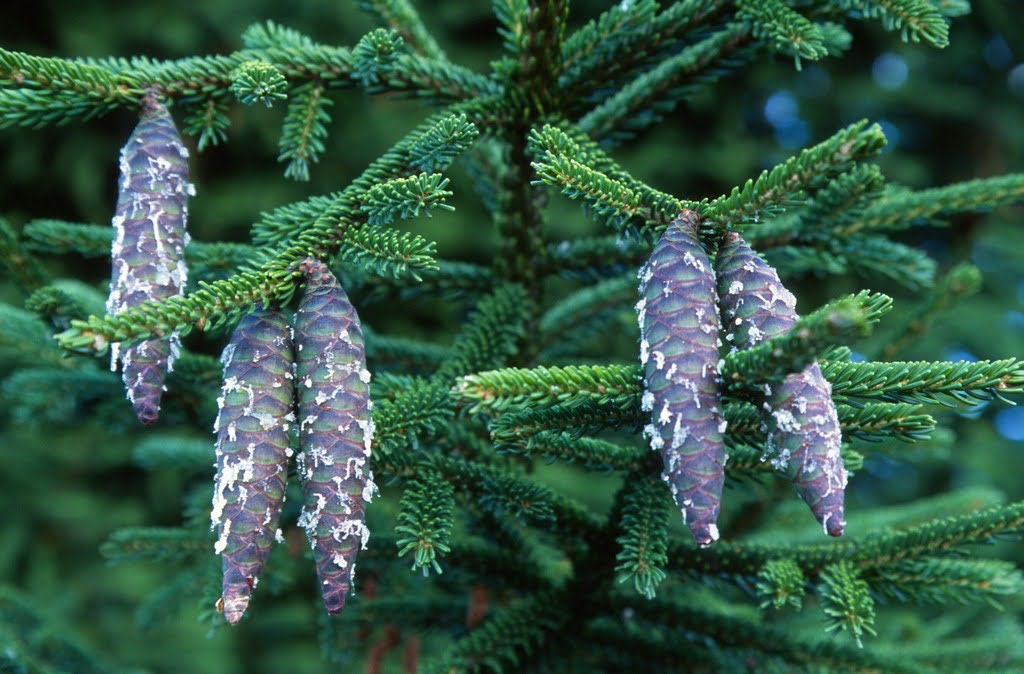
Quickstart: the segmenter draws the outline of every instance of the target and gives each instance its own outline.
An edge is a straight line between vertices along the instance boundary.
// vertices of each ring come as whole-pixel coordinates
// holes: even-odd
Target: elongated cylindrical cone
[[[215,552],[222,555],[223,581],[222,608],[228,623],[237,623],[246,609],[273,542],[281,537],[278,522],[285,495],[288,456],[292,453],[289,433],[295,419],[293,378],[294,358],[290,324],[279,309],[254,312],[240,321],[223,353],[224,375],[222,395],[218,400],[219,412],[215,425],[217,468],[211,518],[218,531]]]
[[[841,455],[841,430],[829,383],[823,376],[817,363],[812,363],[802,372],[793,374],[774,386],[765,385],[761,407],[769,430],[769,449],[774,449],[773,465],[791,480],[828,535],[840,536],[844,527],[844,492],[848,479]],[[795,297],[781,284],[776,271],[749,247],[738,233],[727,233],[717,257],[716,268],[723,317],[735,348],[743,349],[788,332],[798,319]]]
[[[358,551],[366,546],[369,535],[365,522],[365,504],[371,500],[376,490],[368,463],[374,430],[369,393],[370,374],[366,368],[364,342],[357,313],[333,274],[319,261],[308,259],[299,266],[308,281],[296,315],[295,334],[297,353],[296,385],[299,398],[299,433],[301,453],[298,458],[298,472],[305,484],[305,503],[299,522],[306,532],[312,548],[325,607],[330,614],[340,613],[353,580]]]
[[[112,248],[112,276],[106,312],[117,314],[149,300],[160,300],[183,293],[187,276],[183,251],[189,240],[186,230],[187,199],[195,190],[188,180],[187,151],[164,104],[152,94],[144,99],[140,121],[120,154],[120,179],[116,212],[112,222],[115,232]],[[179,348],[178,335],[174,334],[165,338],[146,340],[124,348],[113,344],[111,368],[115,369],[120,358],[128,398],[142,423],[151,424],[157,420],[166,374],[172,367]]]
[[[666,230],[640,273],[640,299],[636,307],[642,335],[640,359],[645,366],[644,410],[652,412],[652,422],[644,431],[650,437],[651,447],[661,453],[664,461],[663,478],[668,482],[674,498],[698,544],[707,546],[719,537],[717,525],[724,479],[725,448],[724,443],[725,422],[721,413],[719,359],[719,320],[715,281],[711,264],[697,236],[698,215],[685,210]]]

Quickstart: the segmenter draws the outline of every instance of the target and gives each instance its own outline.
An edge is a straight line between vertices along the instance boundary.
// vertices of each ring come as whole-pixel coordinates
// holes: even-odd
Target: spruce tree
[[[268,20],[247,28],[233,53],[176,58],[44,56],[0,47],[0,134],[15,139],[52,125],[75,127],[46,133],[87,134],[102,116],[129,128],[164,105],[186,139],[191,182],[186,289],[106,312],[98,268],[117,246],[116,227],[55,219],[44,204],[0,222],[0,262],[10,289],[0,307],[0,361],[9,429],[12,514],[3,545],[28,569],[49,535],[69,550],[75,504],[103,496],[107,479],[130,485],[132,509],[93,508],[82,528],[106,536],[98,553],[122,570],[142,560],[159,585],[147,594],[126,583],[118,598],[137,605],[136,622],[118,633],[196,618],[220,640],[249,639],[233,666],[261,672],[292,666],[318,643],[321,660],[374,671],[1010,671],[1024,665],[1020,545],[978,555],[978,547],[1024,531],[1024,501],[1010,501],[976,470],[958,484],[951,471],[990,439],[974,415],[1011,406],[1024,390],[1024,369],[992,317],[1003,299],[962,302],[1007,271],[932,244],[950,219],[980,225],[982,213],[1024,202],[1024,173],[977,174],[920,190],[885,182],[883,158],[912,150],[891,145],[891,121],[854,118],[823,99],[817,112],[831,128],[729,190],[709,191],[682,178],[696,165],[734,161],[717,137],[670,149],[679,176],[644,177],[628,168],[629,148],[690,105],[729,106],[738,94],[729,83],[759,69],[786,68],[775,80],[825,74],[855,56],[854,35],[883,29],[888,57],[920,42],[938,64],[969,4],[958,1],[626,0],[588,15],[561,0],[494,0],[500,54],[487,64],[461,65],[432,33],[426,2],[371,0],[362,3],[380,25],[349,45],[329,44]],[[248,115],[274,115],[277,144],[260,150],[282,165],[273,182],[327,180],[335,190],[248,214],[251,226],[214,230],[200,220],[205,181],[228,180],[203,166]],[[97,627],[12,588],[0,588],[0,662],[16,671],[108,671],[127,664],[95,638]],[[418,101],[419,122],[353,177],[332,167],[333,130],[354,98],[366,95],[379,107],[401,97]],[[801,408],[794,380],[814,375],[812,413],[826,409],[843,438],[822,448],[846,492],[823,505],[822,487],[779,458],[807,432],[777,411]],[[141,427],[108,360],[112,350],[180,340],[155,426]],[[236,476],[261,427],[213,428],[219,404],[243,421],[253,404],[239,383],[246,375],[274,401],[273,493],[249,502],[242,490],[262,486]],[[723,282],[734,242],[746,241],[772,294],[794,292],[765,336],[739,325],[763,289]],[[673,474],[676,440],[697,429],[715,436],[711,498],[687,504],[690,463]],[[298,378],[282,363],[217,362],[226,344],[258,346],[269,338],[248,333],[270,315],[283,341],[290,323]],[[1001,360],[910,358],[957,311],[974,345],[990,343]],[[492,221],[490,242],[467,226],[434,242],[414,220],[481,205]],[[722,319],[671,334],[655,357],[647,334],[686,306],[715,314],[723,301]],[[145,663],[182,668],[170,636]],[[298,479],[283,480],[282,455],[301,456]],[[677,289],[700,265],[702,294]],[[332,438],[349,447],[346,464],[324,450]],[[267,386],[295,386],[294,425],[284,395]],[[679,515],[702,510],[693,538]],[[354,528],[339,539],[320,518]],[[927,475],[940,487],[926,490],[907,475]],[[321,506],[345,491],[352,507]],[[309,429],[326,409],[335,427]],[[694,378],[672,380],[676,359]],[[927,103],[906,100],[907,109],[926,115]],[[686,221],[686,247],[672,238]],[[678,415],[657,429],[660,410]],[[687,353],[686,338],[708,337]]]

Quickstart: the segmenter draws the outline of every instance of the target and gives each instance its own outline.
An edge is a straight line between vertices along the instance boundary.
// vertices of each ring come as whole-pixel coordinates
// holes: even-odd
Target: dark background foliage
[[[305,579],[282,580],[283,594],[256,598],[251,619],[238,628],[214,630],[196,615],[210,610],[211,598],[171,592],[162,603],[139,602],[176,582],[176,567],[142,562],[108,567],[98,549],[113,530],[130,525],[179,525],[181,494],[201,490],[212,474],[192,476],[171,470],[145,471],[132,461],[133,448],[144,438],[121,399],[108,415],[50,408],[41,411],[19,391],[6,387],[0,411],[0,489],[6,514],[0,522],[0,582],[18,589],[83,645],[108,663],[157,671],[328,671],[319,656],[312,584]],[[689,199],[717,195],[862,116],[883,122],[890,148],[879,161],[889,181],[918,188],[1024,170],[1024,37],[1017,3],[986,0],[955,22],[945,51],[905,44],[876,25],[855,24],[853,49],[844,57],[806,65],[799,73],[785,61],[762,62],[723,81],[614,154],[629,171],[661,190]],[[149,0],[20,2],[0,25],[0,45],[37,54],[69,56],[146,55],[160,58],[233,51],[247,25],[271,18],[326,43],[351,45],[375,24],[352,4],[328,0],[283,3],[266,0],[210,0],[168,3]],[[419,103],[346,91],[336,94],[327,149],[307,184],[285,180],[276,158],[282,108],[232,106],[230,140],[194,156],[190,230],[197,241],[243,241],[259,211],[341,187],[424,117]],[[940,316],[932,329],[897,356],[941,360],[1000,358],[1024,354],[1024,209],[955,217],[950,227],[916,227],[902,239],[927,248],[944,269],[966,259],[985,273],[982,293]],[[0,209],[17,227],[32,218],[49,217],[100,224],[109,222],[115,199],[116,155],[136,120],[123,111],[83,126],[0,132]],[[1011,499],[1024,498],[1024,410],[993,402],[968,411],[942,413],[942,425],[952,430],[940,452],[901,447],[873,456],[851,486],[851,531],[856,532],[858,508],[901,503],[963,487],[976,488],[982,500],[995,488]],[[437,242],[443,257],[490,263],[498,240],[469,178],[458,165],[452,170],[455,211],[402,225]],[[418,3],[425,21],[454,61],[482,71],[501,49],[488,3],[436,0]],[[365,321],[380,331],[432,339],[448,332],[463,316],[463,307],[440,300],[420,299],[359,307]],[[896,325],[913,300],[881,279],[806,279],[793,288],[805,308],[861,286],[895,294],[897,305],[888,321]],[[542,465],[541,477],[599,510],[605,509],[617,479]],[[574,203],[551,196],[549,236],[569,238],[597,230]],[[633,359],[635,317],[623,309],[618,328],[605,331],[593,342],[593,355]],[[108,262],[68,256],[46,262],[56,274],[106,286]],[[894,611],[881,630],[921,630],[925,610]],[[604,9],[606,2],[573,2],[575,26]],[[2,282],[0,298],[18,306],[24,299],[14,287]],[[189,347],[215,354],[220,342],[191,337]],[[887,338],[885,331],[856,350],[872,356]],[[172,413],[159,431],[188,430]],[[1024,559],[1018,544],[1000,551],[1000,557]],[[192,436],[205,439],[203,427],[193,423]],[[1020,612],[1019,598],[1007,610]]]

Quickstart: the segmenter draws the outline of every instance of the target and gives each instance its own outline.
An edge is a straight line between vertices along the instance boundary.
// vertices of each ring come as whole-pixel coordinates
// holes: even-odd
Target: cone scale
[[[817,363],[812,363],[801,372],[790,375],[775,385],[765,385],[761,393],[760,407],[769,431],[768,452],[774,454],[772,462],[776,469],[790,479],[828,536],[840,536],[844,528],[844,492],[848,477],[840,454],[841,430],[829,383],[823,376]],[[738,233],[726,233],[716,261],[721,310],[735,349],[745,349],[788,332],[798,320],[795,298],[782,284],[776,271],[749,247]]]
[[[724,479],[726,423],[721,414],[719,359],[719,319],[715,282],[711,263],[697,236],[698,215],[691,211],[684,211],[668,227],[656,245],[649,260],[640,271],[640,299],[636,306],[642,336],[640,358],[645,368],[643,409],[652,414],[652,422],[644,429],[652,448],[662,455],[664,466],[662,477],[667,483],[688,527],[699,545],[707,546],[719,537],[717,525]]]
[[[333,274],[319,261],[307,259],[298,267],[308,281],[296,315],[295,333],[297,353],[296,385],[299,398],[299,432],[301,452],[298,458],[298,473],[304,484],[305,502],[299,523],[305,530],[312,548],[324,604],[329,614],[341,612],[353,581],[357,554],[366,547],[369,531],[365,523],[365,504],[371,500],[376,490],[368,463],[374,431],[369,394],[370,372],[366,369],[364,343],[357,313]]]
[[[290,326],[286,317],[278,310],[256,311],[242,319],[222,355],[224,367],[222,395],[218,400],[219,414],[215,423],[217,467],[211,519],[217,530],[216,553],[222,555],[223,591],[220,606],[228,623],[237,623],[245,611],[274,541],[281,538],[278,522],[285,495],[288,456],[292,454],[289,431],[294,421],[293,361],[294,357]]]
[[[187,276],[183,250],[189,241],[186,226],[188,196],[194,194],[194,186],[188,181],[187,152],[166,106],[151,93],[144,98],[139,122],[120,154],[120,178],[116,211],[112,221],[115,232],[112,248],[112,275],[106,312],[116,315],[149,300],[160,300],[183,294]],[[123,348],[118,344],[112,344],[112,371],[120,361],[127,395],[141,423],[153,424],[158,417],[166,373],[171,370],[179,348],[179,337],[174,333],[167,337],[142,341]]]

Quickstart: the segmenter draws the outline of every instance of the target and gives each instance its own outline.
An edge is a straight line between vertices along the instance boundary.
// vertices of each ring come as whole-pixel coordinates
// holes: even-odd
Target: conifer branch
[[[567,616],[560,610],[557,596],[549,593],[541,593],[522,600],[516,604],[502,609],[478,628],[456,642],[436,660],[430,663],[425,670],[428,674],[445,672],[481,670],[485,668],[503,672],[507,667],[520,668],[525,664],[525,656],[535,655],[543,645],[563,624]]]
[[[559,85],[564,87],[570,82],[577,81],[582,71],[595,64],[615,60],[610,57],[619,46],[618,42],[624,34],[634,31],[640,26],[649,27],[658,10],[658,4],[653,0],[640,0],[629,5],[614,5],[597,17],[567,37],[562,46],[562,72],[559,78]]]
[[[571,294],[548,309],[540,318],[537,325],[539,343],[542,349],[540,360],[549,361],[560,356],[574,354],[597,334],[600,334],[600,326],[608,321],[611,316],[634,298],[637,284],[635,274],[631,272],[626,275],[605,280]]]
[[[748,22],[755,37],[765,42],[773,49],[793,57],[798,71],[801,66],[801,58],[817,60],[828,54],[821,28],[779,0],[766,0],[762,2],[755,2],[740,0],[736,19]]]
[[[572,199],[583,200],[599,218],[603,219],[617,229],[622,230],[631,225],[653,228],[666,227],[671,220],[651,212],[641,201],[640,196],[620,182],[614,180],[574,159],[560,155],[548,155],[546,159],[532,163],[540,182],[563,188],[561,193]]]
[[[658,57],[683,43],[689,36],[709,23],[728,4],[722,0],[686,0],[675,2],[657,13],[657,5],[640,0],[629,7],[609,10],[593,24],[588,24],[567,39],[564,48],[564,71],[559,78],[559,86],[566,91],[566,100],[590,102],[596,93],[603,90],[615,91],[614,85],[634,76],[657,61]],[[588,50],[579,48],[588,43],[593,46]],[[573,113],[583,112],[574,108]],[[650,21],[644,20],[650,14]]]
[[[765,563],[758,575],[755,585],[757,595],[761,600],[761,609],[770,606],[776,609],[780,609],[790,605],[800,610],[806,590],[807,581],[798,565],[790,559],[772,559]]]
[[[853,235],[842,239],[835,239],[806,246],[789,245],[763,250],[763,257],[784,277],[797,277],[811,274],[819,276],[824,275],[854,274],[864,279],[888,278],[906,289],[917,291],[933,286],[937,263],[924,252],[881,236],[867,236]]]
[[[36,289],[42,285],[46,276],[40,264],[33,255],[26,251],[8,221],[0,216],[0,266],[6,269],[9,275],[18,282],[23,289],[30,292]]]
[[[17,88],[21,86],[80,93],[103,99],[109,98],[116,99],[125,95],[125,84],[138,84],[130,78],[120,78],[108,69],[100,66],[76,61],[35,56],[23,53],[0,49],[0,83]]]
[[[910,442],[927,438],[937,425],[933,417],[922,413],[919,406],[904,404],[873,403],[860,406],[837,405],[837,412],[844,437],[851,437],[870,442],[891,438]],[[729,424],[727,439],[730,445],[743,444],[751,446],[763,446],[766,439],[757,409],[752,405],[741,403],[731,403],[725,405],[725,417]]]
[[[55,327],[61,330],[69,328],[71,320],[84,318],[93,313],[101,313],[104,309],[104,298],[91,286],[74,280],[65,279],[56,281],[33,292],[25,301],[25,308],[51,323]],[[53,346],[57,346],[47,334],[46,339]]]
[[[594,399],[602,402],[623,396],[640,394],[641,371],[637,365],[539,367],[531,369],[510,368],[488,372],[478,372],[460,379],[453,390],[455,400],[475,413],[485,408],[500,412],[511,406],[531,406],[575,403],[583,399]],[[727,354],[722,367],[723,377],[741,387],[759,387],[764,381],[776,379],[801,369],[840,334],[856,334],[879,319],[891,306],[891,299],[884,295],[863,293],[831,303],[800,320],[791,332],[754,348]]]
[[[287,177],[304,179],[325,150],[332,94],[342,87],[448,105],[412,130],[345,187],[262,213],[248,243],[192,243],[183,257],[192,272],[193,292],[106,316],[98,288],[51,277],[37,253],[106,258],[111,252],[112,228],[46,220],[30,221],[21,237],[0,220],[0,262],[28,292],[27,311],[0,303],[0,367],[9,371],[0,392],[13,423],[61,429],[85,417],[119,432],[124,427],[117,376],[60,348],[95,355],[114,343],[222,329],[258,307],[286,304],[307,279],[296,269],[308,256],[334,267],[364,316],[385,315],[403,301],[459,302],[459,329],[446,341],[363,330],[372,378],[357,371],[374,404],[359,424],[367,461],[402,497],[397,509],[373,505],[371,543],[360,555],[360,585],[341,618],[319,624],[324,653],[351,666],[365,652],[371,670],[403,639],[406,669],[416,669],[418,638],[447,639],[428,671],[527,670],[542,667],[707,670],[798,668],[881,672],[988,666],[984,653],[930,633],[931,654],[870,642],[870,650],[813,638],[801,619],[778,626],[740,615],[742,595],[765,608],[799,607],[814,592],[830,631],[848,630],[858,642],[875,631],[875,599],[922,603],[992,603],[1024,591],[1024,575],[1011,562],[963,557],[964,546],[1024,533],[1024,507],[990,488],[946,493],[900,506],[849,509],[850,526],[843,540],[809,544],[774,474],[789,445],[774,446],[761,402],[767,388],[816,361],[828,379],[815,388],[829,417],[830,496],[864,465],[864,442],[925,440],[937,425],[923,404],[974,404],[1024,392],[1024,370],[1017,359],[966,363],[856,362],[841,343],[863,334],[891,307],[890,297],[866,291],[829,303],[762,344],[718,357],[712,332],[722,326],[723,342],[749,329],[709,323],[711,350],[683,368],[713,370],[714,388],[695,406],[714,416],[714,477],[747,492],[754,482],[772,482],[722,519],[722,539],[704,550],[676,539],[660,474],[671,469],[639,436],[670,422],[670,400],[655,418],[640,366],[621,353],[596,359],[591,336],[617,329],[633,334],[636,270],[650,254],[656,237],[687,210],[710,256],[728,231],[750,229],[751,241],[786,274],[850,274],[931,291],[884,343],[887,357],[922,333],[937,312],[978,288],[980,272],[964,264],[934,282],[935,263],[924,251],[889,240],[888,233],[955,214],[1024,201],[1024,176],[1016,174],[919,191],[884,189],[880,169],[869,162],[886,144],[880,128],[860,121],[716,199],[689,201],[660,191],[626,171],[606,148],[657,121],[682,100],[768,49],[808,61],[843,52],[850,44],[847,20],[873,17],[910,40],[945,46],[948,17],[966,11],[962,0],[830,0],[824,3],[739,0],[624,0],[569,35],[567,0],[494,0],[505,51],[485,75],[448,61],[409,0],[363,0],[382,23],[350,48],[326,45],[271,21],[249,27],[235,53],[159,61],[147,58],[49,59],[0,49],[0,127],[67,123],[162,100],[202,148],[226,139],[233,105],[286,102],[279,154]],[[203,596],[203,622],[219,626],[210,554],[201,489],[185,495],[184,527],[120,529],[101,548],[109,559],[178,562],[181,576],[148,601],[146,617],[175,608],[188,592]],[[502,240],[488,264],[438,259],[435,243],[394,227],[395,220],[451,209],[447,168],[482,137],[468,167]],[[213,418],[218,383],[226,393],[236,385],[213,356],[184,350],[167,379],[168,423]],[[188,481],[209,466],[211,443],[180,429],[131,443],[134,465]],[[555,468],[534,472],[539,459],[625,474],[591,478],[623,483],[607,513],[548,484]],[[615,234],[551,241],[541,184],[555,186]],[[50,664],[17,633],[18,665]],[[266,579],[271,591],[289,587],[292,554]],[[735,588],[725,595],[666,580],[670,574]],[[708,317],[716,298],[713,282],[697,296],[697,321]],[[953,434],[945,429],[921,453],[950,452]],[[299,438],[304,460],[319,462],[325,450]],[[437,576],[412,586],[403,563]],[[0,595],[0,640],[21,627],[4,622],[7,606]],[[627,579],[645,600],[619,590]],[[389,515],[397,519],[394,531],[379,531]],[[319,418],[302,414],[300,433]],[[325,540],[347,532],[320,527]]]
[[[640,394],[640,369],[634,365],[539,367],[531,369],[510,368],[480,372],[460,378],[453,390],[453,396],[457,402],[468,407],[470,414],[486,409],[500,412],[511,406],[530,406],[564,404],[569,405],[585,400],[608,401],[622,396]]]
[[[194,473],[205,472],[214,459],[214,452],[208,439],[191,436],[161,434],[148,436],[136,445],[133,451],[133,460],[136,465],[146,469],[173,468]]]
[[[557,148],[557,153],[581,157],[584,163],[618,181],[640,194],[643,200],[655,211],[673,217],[685,208],[694,208],[693,203],[680,200],[673,196],[655,189],[626,171],[613,159],[607,154],[605,150],[577,125],[563,123],[557,127],[560,133],[549,132],[546,126],[541,133],[544,138],[544,148]]]
[[[482,300],[478,305],[474,314],[460,333],[452,349],[450,358],[440,367],[435,375],[436,381],[447,382],[460,375],[484,369],[503,362],[515,352],[517,339],[523,334],[524,324],[530,312],[529,302],[522,288],[514,285],[504,285],[497,288],[495,292]]]
[[[840,404],[837,408],[844,434],[867,441],[877,441],[883,438],[893,438],[909,442],[929,438],[936,425],[935,419],[929,415],[921,413],[921,406],[897,403],[871,403],[858,407],[851,407]]]
[[[294,291],[299,274],[291,266],[306,257],[327,258],[335,252],[353,224],[372,220],[387,221],[391,218],[415,215],[444,203],[446,181],[435,174],[392,179],[374,184],[369,181],[400,168],[401,164],[393,150],[372,166],[347,190],[287,208],[275,221],[280,225],[272,235],[279,241],[272,258],[254,271],[241,272],[230,278],[212,283],[199,282],[200,290],[159,302],[150,301],[116,316],[94,317],[77,322],[57,339],[67,349],[104,352],[111,341],[127,341],[167,335],[175,331],[185,335],[195,325],[207,331],[236,320],[259,305],[287,301]],[[353,201],[358,198],[361,202],[357,213]],[[282,237],[284,227],[294,228]],[[423,133],[434,126],[428,123]]]
[[[902,325],[895,330],[895,337],[888,340],[882,351],[884,358],[893,358],[917,339],[920,334],[929,327],[936,317],[951,305],[977,293],[981,287],[982,278],[980,270],[972,264],[964,263],[952,268],[938,281],[922,303],[902,316]]]
[[[243,32],[241,38],[243,44],[246,48],[254,50],[262,50],[276,48],[282,49],[314,47],[318,45],[307,36],[294,29],[275,23],[272,19],[264,22],[251,24]]]
[[[923,557],[873,569],[865,578],[874,591],[893,599],[904,602],[943,604],[954,603],[964,604],[982,601],[999,608],[999,598],[1019,595],[1024,589],[1024,574],[1013,563],[1004,560],[939,557]]]
[[[923,671],[918,664],[902,662],[898,659],[885,657],[866,650],[843,645],[833,640],[814,642],[792,635],[786,630],[721,612],[657,601],[632,606],[652,624],[663,625],[677,632],[691,630],[710,640],[719,648],[752,649],[765,655],[778,657],[789,663],[809,668],[822,667],[831,671],[845,671],[881,674],[887,672],[910,674]]]
[[[114,232],[110,226],[82,224],[50,219],[39,219],[28,222],[25,227],[26,248],[38,252],[52,254],[63,254],[72,253],[89,258],[109,256]],[[185,251],[191,278],[208,282],[225,278],[240,267],[248,266],[257,255],[257,249],[246,244],[234,243],[211,243],[192,241]],[[343,245],[343,254],[349,254],[347,245]],[[383,262],[391,263],[387,258]],[[351,237],[358,240],[358,235]]]
[[[399,178],[406,178],[428,170],[422,157],[437,156],[428,169],[433,172],[444,170],[453,158],[470,146],[476,138],[475,128],[458,109],[436,114],[424,122],[373,163],[344,190],[327,195],[313,197],[307,200],[286,205],[261,215],[261,219],[252,227],[253,243],[260,246],[283,243],[296,237],[321,219],[359,213],[365,193],[378,184]]]
[[[756,387],[760,384],[775,382],[795,372],[799,372],[833,344],[868,334],[872,325],[891,309],[892,301],[887,295],[863,292],[857,295],[835,301],[799,319],[790,331],[781,336],[770,339],[754,347],[730,353],[724,361],[721,371],[723,381],[732,389]]]
[[[445,188],[449,181],[440,174],[436,173],[432,174],[421,173],[407,178],[398,178],[376,185],[365,193],[361,209],[366,215],[367,222],[371,225],[389,224],[397,218],[405,219],[419,216],[422,213],[430,218],[432,208],[441,208],[445,210],[455,210],[444,201],[453,194]]]
[[[906,288],[916,290],[930,288],[934,282],[936,271],[936,262],[924,252],[880,236],[851,236],[836,241],[833,250],[846,260],[847,268],[863,279],[886,277]]]
[[[309,180],[309,164],[318,162],[320,154],[324,151],[324,141],[327,135],[327,126],[330,122],[330,116],[326,109],[333,103],[324,96],[324,87],[316,82],[311,82],[295,89],[292,93],[279,142],[280,150],[278,161],[289,161],[284,176],[303,181]]]
[[[641,409],[641,397],[637,394],[611,396],[582,395],[565,403],[557,403],[546,406],[535,404],[526,409],[509,411],[490,420],[491,437],[497,447],[512,449],[526,445],[533,436],[544,431],[562,431],[574,438],[614,429],[625,429],[635,433],[650,419]],[[877,441],[888,438],[911,441],[927,438],[935,427],[935,420],[927,414],[922,414],[919,406],[904,404],[874,403],[860,406],[838,405],[837,410],[844,435],[867,441]],[[753,404],[731,400],[724,405],[724,417],[728,425],[726,439],[729,445],[764,446],[765,436],[758,410]]]
[[[856,568],[847,559],[825,567],[819,577],[819,596],[823,611],[830,623],[826,631],[849,631],[856,641],[859,647],[863,648],[862,637],[865,633],[877,635],[874,625],[875,616],[874,603],[867,583],[860,577]]]
[[[418,447],[422,439],[442,434],[453,415],[447,392],[444,388],[419,379],[414,379],[411,386],[391,400],[384,400],[375,404],[372,415],[377,431],[374,437],[374,459],[381,460],[407,447]]]
[[[400,556],[413,551],[413,570],[420,570],[427,576],[432,567],[437,574],[443,573],[438,558],[451,551],[449,544],[453,522],[452,514],[455,506],[453,487],[439,476],[426,473],[407,486],[400,506],[399,523],[395,530],[397,534],[404,534],[404,538],[396,540]]]
[[[522,444],[505,448],[505,452],[541,457],[549,462],[556,460],[579,464],[591,470],[614,470],[632,472],[647,468],[649,473],[660,469],[655,456],[645,448],[636,446],[624,446],[596,438],[576,437],[570,433],[558,433],[543,431],[529,437]]]
[[[363,331],[366,342],[366,352],[368,361],[375,364],[377,369],[382,366],[395,367],[403,371],[432,371],[450,355],[448,348],[436,344],[395,336],[378,334],[364,325]]]
[[[374,14],[384,23],[401,35],[405,43],[416,51],[429,58],[445,62],[447,58],[436,41],[423,24],[418,12],[409,0],[368,0],[361,3],[362,8]]]
[[[422,474],[426,470],[434,471],[458,491],[475,497],[477,504],[499,516],[510,516],[540,530],[561,537],[560,542],[567,545],[571,542],[563,538],[568,534],[579,536],[590,535],[600,527],[600,520],[581,505],[541,485],[494,466],[433,452],[400,452],[397,448],[387,455],[377,457],[377,466],[386,473],[407,478]]]
[[[4,328],[0,333],[0,364],[6,365],[24,362],[55,367],[65,367],[71,364],[62,358],[49,336],[47,328],[41,320],[29,312],[4,303],[0,303],[0,323]]]
[[[541,183],[562,187],[562,193],[570,198],[583,200],[595,214],[617,229],[624,229],[629,225],[661,232],[688,204],[650,189],[636,188],[638,182],[616,166],[606,155],[596,153],[592,146],[587,149],[563,130],[546,124],[540,131],[533,130],[530,141],[537,159],[532,163]],[[617,174],[614,179],[589,164],[597,163]]]
[[[662,61],[653,69],[639,76],[605,100],[579,120],[579,128],[595,139],[616,142],[627,138],[637,131],[658,121],[675,107],[678,102],[692,95],[698,87],[712,82],[725,72],[744,61],[740,49],[749,39],[749,33],[743,25],[731,24],[701,41],[684,49],[678,54]]]
[[[764,171],[755,181],[748,180],[742,188],[737,187],[727,196],[720,197],[711,202],[703,212],[704,224],[722,228],[731,228],[751,222],[756,222],[776,213],[797,198],[805,190],[813,187],[829,177],[848,169],[854,163],[877,155],[885,145],[885,139],[878,125],[867,126],[867,121],[863,120],[850,126],[817,145],[806,149],[796,156],[768,171]]]
[[[948,26],[942,14],[933,3],[922,0],[836,0],[837,5],[844,9],[858,13],[861,17],[879,19],[886,30],[900,32],[903,40],[917,42],[924,41],[936,48],[948,47]]]
[[[589,280],[623,273],[630,269],[635,269],[641,266],[653,247],[653,242],[647,236],[631,237],[620,235],[591,237],[548,244],[548,253],[547,260],[551,272],[559,272],[564,275]]]
[[[117,74],[102,66],[60,59],[41,57],[0,49],[0,84],[4,85],[4,90],[0,92],[0,128],[17,125],[38,128],[51,124],[63,124],[79,118],[87,119],[105,114],[120,106],[136,106],[141,100],[143,92],[139,78]]]
[[[1004,205],[1024,202],[1024,174],[1009,174],[992,178],[978,179],[920,191],[892,190],[866,209],[861,218],[837,231],[841,234],[849,234],[863,230],[899,230],[920,222],[931,224],[941,224],[942,220],[937,217],[944,214],[991,209]]]
[[[870,163],[855,164],[850,170],[837,176],[816,193],[799,215],[798,228],[800,238],[812,237],[816,234],[825,235],[831,234],[858,215],[882,193],[884,179],[878,166]]]
[[[620,531],[616,541],[620,548],[616,558],[619,583],[632,579],[636,591],[650,600],[654,598],[657,586],[667,577],[663,567],[667,563],[668,523],[668,506],[667,491],[659,478],[651,475],[643,476],[637,475],[628,480],[623,498]]]
[[[984,509],[964,515],[934,520],[904,530],[878,532],[855,540],[822,544],[794,546],[733,543],[722,541],[714,547],[696,554],[692,546],[680,543],[670,544],[669,566],[677,569],[744,577],[757,574],[762,565],[770,559],[789,558],[796,562],[807,576],[813,579],[829,564],[845,559],[864,572],[901,562],[938,554],[967,544],[988,542],[997,537],[1018,533],[1024,525],[1024,502]]]
[[[450,102],[499,93],[497,87],[487,78],[456,65],[413,55],[393,55],[398,63],[385,62],[400,48],[401,40],[390,50],[380,51],[384,42],[368,35],[352,50],[315,43],[295,32],[277,27],[250,29],[249,41],[262,47],[245,49],[230,54],[162,61],[141,58],[84,63],[67,59],[38,57],[0,49],[0,83],[11,86],[0,93],[0,126],[22,125],[36,128],[102,116],[117,108],[136,108],[149,88],[168,98],[224,96],[238,81],[239,68],[252,62],[266,65],[293,84],[317,81],[328,87],[362,85],[371,93],[394,91]],[[382,66],[386,73],[378,73]]]
[[[5,644],[3,656],[4,667],[40,672],[61,671],[103,672],[113,670],[116,666],[106,661],[86,646],[86,642],[66,625],[51,617],[52,606],[24,595],[5,584],[0,587],[0,614],[4,623],[0,628],[0,638]]]
[[[822,362],[822,372],[832,384],[834,397],[864,397],[919,404],[936,403],[951,406],[957,404],[973,405],[996,398],[1009,402],[1002,395],[1024,391],[1024,369],[1016,358],[996,361],[941,363],[919,362],[865,362],[855,363],[839,360]]]
[[[126,528],[115,531],[100,547],[100,553],[111,561],[120,563],[142,559],[153,559],[167,561],[179,560],[206,551],[210,546],[210,536],[202,530],[166,527],[162,528]]]

